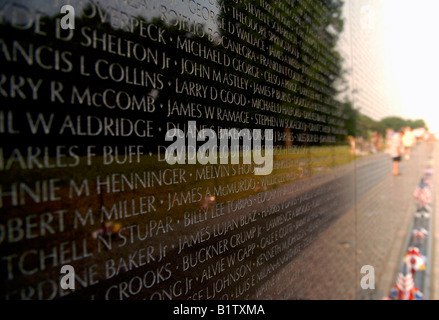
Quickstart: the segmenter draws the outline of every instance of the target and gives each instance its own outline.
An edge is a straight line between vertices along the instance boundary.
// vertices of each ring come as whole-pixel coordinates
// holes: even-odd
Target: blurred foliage
[[[412,119],[404,119],[400,117],[394,116],[384,118],[379,121],[373,119],[366,115],[362,114],[359,110],[354,108],[351,102],[344,102],[344,113],[346,117],[345,127],[348,131],[348,135],[367,138],[371,132],[376,132],[384,137],[387,129],[398,130],[405,127],[410,127],[411,129],[422,128],[428,129],[426,122],[422,119],[410,120]]]
[[[397,130],[403,127],[409,127],[413,129],[420,128],[426,128],[427,130],[427,125],[423,119],[411,120],[406,120],[399,117],[393,116],[392,117],[388,117],[383,119],[380,121],[385,127],[386,128],[391,128],[395,130]]]

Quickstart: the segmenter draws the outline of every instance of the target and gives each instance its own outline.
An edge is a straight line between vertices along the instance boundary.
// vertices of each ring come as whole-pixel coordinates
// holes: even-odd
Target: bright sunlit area
[[[430,132],[439,132],[439,82],[438,78],[439,72],[439,1],[433,0],[420,0],[416,1],[406,0],[381,0],[383,7],[383,21],[385,21],[384,40],[383,46],[389,62],[390,74],[388,81],[393,82],[389,87],[395,90],[392,94],[396,110],[400,112],[399,116],[411,119],[424,119],[429,127]]]

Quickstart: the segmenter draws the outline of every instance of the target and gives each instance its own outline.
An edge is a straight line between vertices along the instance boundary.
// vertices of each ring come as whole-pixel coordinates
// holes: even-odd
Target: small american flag
[[[406,264],[408,269],[411,270],[412,275],[413,274],[417,272],[415,271],[421,271],[425,270],[425,263],[424,258],[420,253],[419,248],[415,247],[409,247],[408,250],[405,255],[404,260],[405,264]]]
[[[427,234],[428,236],[428,231],[424,228],[419,228],[421,229],[417,229],[413,230],[412,234],[414,239],[416,239],[425,240],[426,236]]]
[[[417,202],[418,208],[427,208],[427,205],[431,203],[432,197],[432,193],[430,188],[423,178],[420,182],[414,191],[413,195]]]
[[[419,288],[415,287],[414,282],[413,276],[410,272],[404,276],[402,273],[399,273],[396,283],[389,294],[389,298],[395,300],[423,300],[423,295]]]

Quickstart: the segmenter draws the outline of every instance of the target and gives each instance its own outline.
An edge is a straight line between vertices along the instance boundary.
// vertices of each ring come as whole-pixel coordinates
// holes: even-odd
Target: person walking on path
[[[402,139],[403,135],[403,131],[399,129],[399,131],[393,133],[390,138],[389,149],[388,148],[390,157],[391,156],[393,163],[392,168],[392,172],[394,176],[400,175],[399,168],[399,164],[401,160],[401,158],[404,152],[404,147]]]
[[[404,151],[405,157],[404,155],[405,160],[409,160],[410,159],[411,151],[412,147],[415,145],[416,139],[416,138],[413,132],[410,127],[407,127],[404,132],[403,138],[402,139],[404,147]]]

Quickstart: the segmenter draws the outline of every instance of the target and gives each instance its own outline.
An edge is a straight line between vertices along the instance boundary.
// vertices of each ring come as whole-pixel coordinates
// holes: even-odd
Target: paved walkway
[[[381,299],[388,295],[395,282],[405,248],[406,240],[409,234],[412,220],[416,211],[416,205],[413,193],[434,151],[436,171],[435,186],[439,186],[439,143],[434,149],[435,143],[428,144],[420,143],[413,150],[411,159],[401,163],[402,176],[393,176],[391,172],[392,166],[391,158],[387,154],[379,153],[359,159],[355,163],[339,169],[343,179],[337,189],[344,194],[344,198],[337,198],[337,203],[329,210],[342,212],[336,220],[330,222],[329,227],[321,232],[300,254],[287,264],[269,281],[266,291],[273,299]],[[360,271],[363,265],[373,266],[375,271],[375,289],[363,290],[360,285],[363,275]],[[432,272],[435,279],[439,279],[439,219],[435,219],[436,223],[435,238],[437,244],[434,248],[436,250],[435,261]],[[437,299],[439,294],[439,283],[432,286],[434,293],[429,296]],[[439,194],[437,198],[435,203],[439,203]]]
[[[413,192],[423,174],[433,147],[433,143],[428,145],[421,143],[414,148],[411,160],[401,162],[401,176],[392,176],[391,171],[391,158],[383,152],[360,159],[356,162],[352,185],[355,191],[351,193],[355,199],[349,203],[355,203],[327,229],[318,236],[300,256],[287,265],[276,282],[281,283],[286,289],[284,298],[315,299],[381,299],[389,293],[394,283],[401,260],[405,244],[416,208]],[[363,265],[373,266],[375,270],[375,290],[361,290],[360,282],[363,275],[360,271]],[[439,262],[434,270],[436,278],[439,279]],[[435,157],[439,157],[439,147],[436,147]],[[439,239],[439,224],[435,236]],[[298,276],[291,277],[291,273]],[[437,252],[439,246],[435,246]]]
[[[359,288],[356,299],[380,299],[388,294],[393,285],[405,250],[404,245],[410,230],[411,222],[416,211],[416,206],[413,196],[413,192],[423,174],[434,146],[432,141],[430,144],[419,143],[414,149],[411,159],[407,161],[402,161],[401,166],[402,175],[396,177],[388,173],[383,181],[375,186],[365,195],[357,194],[357,229],[356,233],[357,243],[357,271],[365,264],[374,266],[376,278],[376,290],[363,290]],[[358,284],[363,275],[359,274]],[[358,188],[362,182],[358,179]]]

